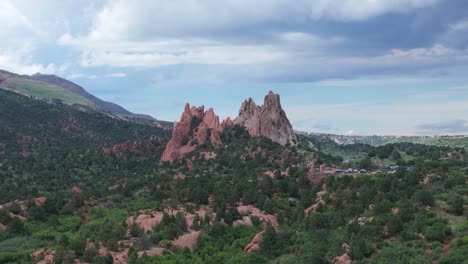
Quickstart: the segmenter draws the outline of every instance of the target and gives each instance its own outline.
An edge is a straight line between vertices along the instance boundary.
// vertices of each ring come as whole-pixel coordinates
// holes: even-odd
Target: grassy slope
[[[65,102],[70,103],[91,106],[95,105],[91,101],[81,96],[68,91],[58,86],[49,84],[42,82],[20,78],[9,78],[6,82],[2,84],[2,87],[17,91],[20,93],[25,94],[35,97],[53,99],[51,98],[59,99]]]

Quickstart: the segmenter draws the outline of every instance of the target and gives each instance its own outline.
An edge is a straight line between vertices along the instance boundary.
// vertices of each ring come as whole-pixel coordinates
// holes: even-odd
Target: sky
[[[0,69],[23,74],[55,74],[75,82],[102,99],[117,103],[134,112],[148,114],[162,120],[173,121],[178,120],[186,102],[213,108],[221,118],[235,117],[243,100],[251,96],[260,105],[269,90],[280,94],[283,107],[295,129],[301,131],[354,135],[441,135],[468,134],[468,0],[271,0],[140,0],[136,1],[56,0],[0,0]]]

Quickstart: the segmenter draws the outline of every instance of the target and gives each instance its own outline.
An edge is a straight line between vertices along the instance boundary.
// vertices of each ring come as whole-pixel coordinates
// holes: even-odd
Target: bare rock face
[[[259,137],[261,136],[266,137],[282,145],[290,144],[295,145],[297,142],[297,137],[280,103],[280,96],[270,91],[268,95],[265,97],[263,106],[257,106],[254,101],[250,98],[242,103],[239,115],[234,121],[234,125],[239,125],[247,128],[250,135],[254,137]]]
[[[226,120],[225,119],[222,123],[222,127],[223,129],[232,127],[233,125],[233,123],[230,117],[227,117]]]
[[[182,159],[186,154],[195,150],[197,146],[202,145],[209,142],[213,145],[218,145],[222,144],[220,134],[223,130],[223,126],[220,123],[219,118],[214,112],[212,108],[205,112],[204,110],[204,106],[199,107],[191,106],[187,103],[179,121],[180,122],[176,122],[174,128],[171,140],[168,143],[161,159],[161,161],[166,161],[173,162]]]

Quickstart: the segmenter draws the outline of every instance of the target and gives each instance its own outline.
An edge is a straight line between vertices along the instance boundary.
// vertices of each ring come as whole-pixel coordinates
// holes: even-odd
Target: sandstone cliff
[[[218,145],[222,144],[220,134],[225,127],[229,126],[228,122],[220,124],[218,116],[214,112],[212,108],[205,112],[204,110],[204,106],[198,107],[192,106],[191,109],[189,104],[186,104],[179,122],[176,122],[174,128],[171,140],[168,143],[161,159],[163,161],[173,162],[182,158],[187,154],[195,150],[197,146],[210,142],[213,145]]]
[[[257,106],[254,101],[250,98],[242,103],[238,116],[234,121],[234,125],[239,125],[246,128],[251,136],[255,137],[259,137],[261,136],[266,137],[282,145],[289,143],[293,145],[297,144],[297,137],[284,111],[281,106],[280,100],[280,96],[270,91],[268,95],[265,97],[263,106]]]
[[[195,150],[197,146],[202,145],[208,142],[214,145],[221,145],[221,132],[225,129],[234,125],[238,125],[246,128],[252,137],[266,137],[282,145],[290,144],[295,145],[297,142],[297,138],[292,126],[280,104],[280,96],[270,91],[265,97],[263,106],[257,106],[251,98],[243,102],[239,112],[239,115],[233,122],[229,117],[221,123],[218,116],[214,112],[211,107],[208,111],[204,111],[204,106],[199,107],[191,106],[187,103],[181,117],[179,122],[175,122],[172,137],[166,146],[161,161],[168,161],[172,163],[177,160],[181,160],[186,154]]]

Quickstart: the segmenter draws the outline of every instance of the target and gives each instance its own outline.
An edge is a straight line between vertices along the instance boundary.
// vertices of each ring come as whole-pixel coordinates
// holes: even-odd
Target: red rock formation
[[[43,205],[46,200],[46,198],[44,197],[36,197],[38,198],[34,198],[34,202],[36,206],[40,206]]]
[[[139,153],[152,152],[155,148],[159,146],[161,142],[161,139],[153,135],[147,140],[139,142],[128,140],[124,142],[115,145],[109,148],[103,148],[103,155],[106,156],[114,155],[118,157],[122,156],[126,152],[135,153]]]
[[[19,215],[9,212],[8,215],[11,219],[16,218],[18,218],[21,222],[25,222],[27,219],[24,217],[20,215]]]
[[[27,151],[24,150],[19,153],[20,157],[21,157],[25,158],[30,156],[30,153]]]
[[[325,184],[324,186],[322,191],[317,192],[316,197],[316,203],[305,209],[304,212],[305,217],[307,217],[312,213],[316,211],[319,205],[320,204],[325,205],[325,201],[323,200],[323,196],[327,193]]]
[[[250,216],[243,216],[242,219],[237,220],[233,222],[233,227],[236,227],[242,225],[253,226],[253,224],[251,220]]]
[[[214,219],[216,215],[211,208],[203,207],[193,212],[187,212],[181,205],[177,209],[165,208],[164,211],[145,211],[141,210],[136,218],[132,217],[127,218],[126,223],[129,229],[133,223],[138,224],[142,228],[143,228],[145,232],[152,230],[154,226],[155,226],[162,221],[164,213],[174,216],[179,212],[183,213],[188,226],[190,229],[192,226],[197,213],[199,217],[203,218],[207,215],[209,215],[210,219]]]
[[[41,264],[52,263],[54,258],[55,252],[55,250],[48,249],[46,250],[44,249],[33,252],[30,256],[35,260],[37,260],[41,258],[43,260],[41,260],[36,263]]]
[[[344,253],[343,255],[335,257],[332,261],[332,263],[337,264],[350,264],[352,263],[351,259],[347,253]]]
[[[186,175],[182,174],[183,173],[178,173],[178,174],[174,176],[174,179],[178,180],[182,180],[185,179]]]
[[[265,231],[261,231],[261,232],[257,234],[249,244],[244,248],[244,252],[248,252],[247,253],[260,250],[260,241],[262,240],[263,236],[263,235]]]
[[[226,117],[228,118],[222,122],[222,127],[223,129],[228,128],[233,126],[233,123],[230,117]]]
[[[81,192],[81,190],[79,186],[75,185],[72,187],[72,194],[75,195],[79,195]]]
[[[141,257],[146,254],[146,255],[150,257],[155,256],[159,256],[163,255],[165,251],[168,251],[164,248],[160,247],[155,247],[147,250],[141,251],[138,252],[138,257]]]
[[[6,230],[6,226],[1,223],[0,224],[0,231],[2,231]]]
[[[193,170],[194,169],[194,165],[192,161],[190,159],[186,159],[187,168],[190,170]]]
[[[214,159],[217,157],[217,154],[213,152],[202,152],[201,155],[205,160],[209,160]]]
[[[264,212],[252,205],[241,205],[237,207],[238,212],[243,215],[249,215],[249,219],[251,215],[252,216],[256,216],[260,220],[262,228],[264,228],[264,229],[270,224],[276,229],[280,228],[278,227],[280,226],[276,216],[274,215],[268,214]]]
[[[112,154],[116,155],[126,151],[131,152],[133,152],[132,153],[137,151],[137,146],[136,142],[128,140],[124,142],[113,146],[113,147],[106,149],[104,149],[104,156],[108,156]]]
[[[256,105],[254,101],[250,98],[242,103],[238,117],[234,120],[234,124],[246,127],[250,135],[254,137],[259,137],[261,136],[266,137],[282,145],[289,143],[293,145],[297,143],[297,138],[292,126],[280,104],[280,96],[270,91],[268,95],[264,99],[264,103],[261,107]]]
[[[168,143],[161,159],[161,161],[166,161],[173,162],[182,158],[188,153],[193,151],[199,145],[203,145],[209,141],[212,145],[218,145],[222,144],[220,134],[223,130],[223,126],[219,123],[219,117],[214,112],[212,108],[205,112],[204,111],[204,106],[198,107],[192,106],[191,109],[189,104],[186,104],[184,111],[181,116],[180,121],[175,123],[175,124],[171,140]]]
[[[194,250],[199,236],[200,235],[200,231],[191,231],[190,233],[182,235],[174,241],[173,245],[176,246],[183,248],[187,247],[192,251]]]

